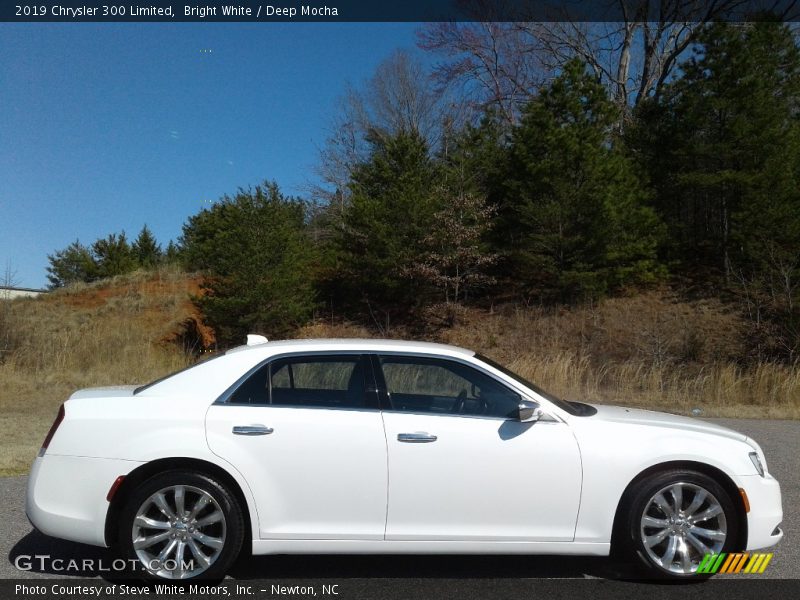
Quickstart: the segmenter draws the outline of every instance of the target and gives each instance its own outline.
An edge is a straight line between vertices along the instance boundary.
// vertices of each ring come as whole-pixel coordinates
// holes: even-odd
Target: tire
[[[623,503],[624,528],[621,537],[626,552],[643,571],[647,578],[690,581],[706,579],[712,575],[696,572],[704,554],[736,551],[739,517],[737,508],[730,496],[718,482],[703,473],[687,470],[668,470],[645,478],[633,487],[627,503]]]
[[[147,480],[134,491],[120,513],[117,538],[120,552],[129,565],[136,564],[136,576],[148,580],[204,580],[217,581],[223,578],[228,569],[238,556],[245,536],[242,510],[235,498],[224,485],[212,477],[193,471],[175,470],[158,474]],[[183,518],[178,514],[181,503],[183,507]]]

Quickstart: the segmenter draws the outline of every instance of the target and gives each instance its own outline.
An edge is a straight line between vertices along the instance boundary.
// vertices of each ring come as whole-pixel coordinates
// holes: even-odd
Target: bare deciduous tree
[[[436,148],[441,141],[443,129],[453,125],[459,112],[458,107],[446,92],[438,90],[431,84],[429,73],[419,59],[400,49],[380,64],[372,77],[360,86],[350,86],[340,102],[327,139],[320,151],[320,161],[316,173],[323,183],[312,187],[312,195],[318,200],[334,206],[344,206],[348,193],[347,186],[354,166],[365,160],[369,152],[369,140],[404,133],[417,133],[423,137],[431,148]]]
[[[0,363],[2,363],[6,355],[13,349],[15,342],[11,326],[11,295],[10,290],[4,289],[0,291]],[[13,267],[11,262],[7,260],[0,282],[0,287],[5,288],[12,288],[18,285],[17,272]]]
[[[747,0],[716,0],[712,2],[697,0],[612,0],[606,5],[620,21],[612,22],[581,23],[568,20],[550,23],[522,23],[516,25],[528,35],[537,38],[544,56],[543,60],[550,69],[557,69],[565,60],[577,56],[583,59],[606,86],[617,104],[624,109],[636,105],[649,96],[658,95],[662,87],[674,72],[678,60],[696,38],[697,33],[709,22],[733,13],[744,5]]]
[[[495,283],[495,279],[488,271],[498,261],[499,255],[482,247],[482,239],[491,227],[491,220],[496,208],[486,204],[485,199],[462,189],[450,196],[439,211],[434,215],[430,233],[423,239],[418,257],[405,272],[406,275],[426,281],[441,292],[446,303],[466,301],[472,291]]]
[[[19,285],[19,281],[17,277],[18,272],[13,266],[9,259],[6,263],[2,277],[0,280],[0,287],[7,288],[11,288]]]
[[[467,100],[470,107],[476,110],[484,110],[490,106],[497,110],[501,117],[509,123],[515,123],[518,113],[518,108],[546,81],[548,70],[542,61],[543,56],[538,50],[539,45],[535,37],[531,37],[531,31],[515,23],[489,22],[461,23],[443,22],[431,24],[419,32],[419,44],[421,48],[443,55],[447,60],[436,67],[434,75],[440,89],[457,89]]]
[[[734,16],[754,7],[750,0],[610,0],[591,7],[593,20],[581,22],[569,3],[565,3],[558,12],[548,15],[549,21],[521,20],[510,22],[490,22],[497,17],[497,6],[482,0],[465,2],[469,16],[486,22],[455,22],[430,24],[419,32],[420,48],[438,53],[447,59],[436,68],[435,75],[441,88],[458,87],[469,91],[474,106],[482,110],[492,105],[507,122],[515,124],[521,106],[570,59],[580,57],[606,86],[624,114],[648,97],[656,95],[673,74],[679,60],[705,25],[716,19]],[[760,9],[778,11],[780,16],[791,15],[795,2],[789,0],[775,0]],[[542,17],[540,8],[528,13],[520,12],[519,16]]]

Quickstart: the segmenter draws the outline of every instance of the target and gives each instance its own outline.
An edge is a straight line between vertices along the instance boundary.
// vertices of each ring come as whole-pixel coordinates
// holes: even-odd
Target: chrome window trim
[[[526,424],[512,417],[501,417],[478,415],[454,414],[411,411],[403,411],[391,409],[387,410],[385,409],[381,411],[385,413],[445,418],[474,419],[492,421],[505,422],[509,421],[517,423]],[[550,415],[550,413],[545,412],[546,417],[534,422],[537,424],[546,424],[544,423],[560,424],[565,422]]]
[[[303,410],[323,410],[373,412],[385,412],[399,414],[477,419],[497,421],[517,421],[510,417],[474,415],[458,415],[428,412],[402,411],[389,408],[383,409],[369,407],[286,406],[267,403],[249,404],[235,404],[228,401],[238,388],[254,373],[271,362],[285,358],[323,356],[359,356],[371,363],[370,356],[375,357],[379,361],[381,356],[394,356],[435,359],[455,362],[476,370],[490,378],[500,385],[518,394],[523,398],[535,402],[541,407],[543,402],[520,383],[518,387],[510,384],[485,368],[479,363],[472,362],[459,357],[432,353],[408,351],[365,351],[344,350],[298,351],[280,353],[268,357],[258,363],[241,376],[213,402],[211,406],[227,406]],[[539,422],[565,422],[559,416],[548,409],[545,413],[548,418],[540,420]],[[369,372],[376,387],[380,387],[376,375],[370,367]],[[377,392],[387,392],[385,389]]]
[[[249,403],[245,404],[227,403],[223,403],[217,404],[216,402],[211,405],[214,406],[247,407],[252,407],[272,409],[309,410],[349,411],[356,412],[381,412],[380,408],[362,407],[341,407],[319,406],[302,406],[280,405],[261,403]]]

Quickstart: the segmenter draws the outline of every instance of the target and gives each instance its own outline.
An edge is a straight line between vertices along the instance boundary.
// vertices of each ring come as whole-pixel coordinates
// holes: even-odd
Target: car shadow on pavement
[[[514,555],[404,555],[293,555],[251,556],[240,559],[230,571],[230,576],[236,579],[255,579],[262,578],[293,579],[336,578],[459,579],[546,578],[582,579],[586,576],[609,579],[629,579],[633,571],[628,567],[621,567],[604,558],[588,557]]]
[[[229,576],[237,580],[260,579],[339,579],[365,578],[432,579],[438,578],[461,579],[553,578],[580,579],[591,577],[625,581],[636,577],[633,569],[601,557],[504,555],[286,555],[252,556],[245,552],[229,571]],[[13,546],[7,558],[13,570],[25,571],[20,576],[28,577],[33,573],[82,578],[100,577],[109,581],[117,579],[121,575],[112,568],[117,557],[112,550],[52,538],[34,530],[28,533]]]

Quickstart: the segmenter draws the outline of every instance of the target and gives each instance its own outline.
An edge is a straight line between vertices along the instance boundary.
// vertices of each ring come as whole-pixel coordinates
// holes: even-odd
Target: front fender
[[[747,454],[753,448],[740,440],[688,431],[641,426],[628,426],[624,424],[604,423],[602,427],[576,427],[575,431],[584,464],[584,475],[579,513],[575,536],[575,542],[610,542],[616,511],[625,490],[634,479],[645,471],[662,464],[677,462],[691,462],[709,466],[720,471],[732,481],[736,487],[742,487],[743,477],[755,474],[755,470]]]

